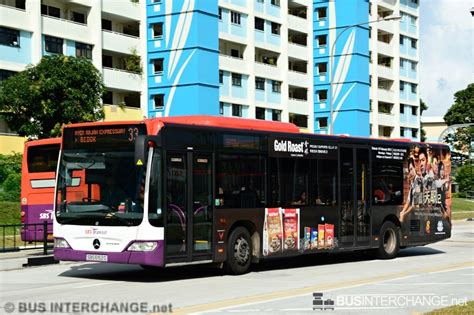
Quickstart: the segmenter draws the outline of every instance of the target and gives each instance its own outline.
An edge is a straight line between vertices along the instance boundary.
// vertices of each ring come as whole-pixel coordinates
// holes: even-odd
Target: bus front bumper
[[[69,248],[54,248],[54,256],[55,260],[68,261],[102,262],[112,263],[129,264],[156,266],[164,266],[164,240],[157,241],[158,245],[153,251],[129,251],[125,250],[121,252],[86,251],[76,250]],[[128,248],[129,244],[126,248]]]

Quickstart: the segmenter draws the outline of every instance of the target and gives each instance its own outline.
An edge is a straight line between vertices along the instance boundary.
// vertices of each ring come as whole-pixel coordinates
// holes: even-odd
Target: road
[[[193,266],[167,269],[157,272],[147,271],[135,266],[89,263],[71,263],[0,272],[0,312],[25,309],[25,302],[30,302],[30,306],[40,308],[39,304],[44,303],[47,309],[55,302],[99,302],[103,303],[146,302],[149,311],[154,304],[169,312],[170,304],[173,313],[198,313],[291,314],[324,313],[379,314],[388,311],[392,314],[409,314],[433,309],[474,299],[474,222],[458,222],[453,227],[453,235],[451,239],[427,246],[402,250],[398,258],[386,261],[368,259],[360,254],[340,254],[325,256],[307,256],[283,260],[273,260],[255,266],[251,273],[240,276],[230,276],[217,269],[203,266]],[[313,293],[322,293],[320,300],[334,300],[335,311],[313,310]]]

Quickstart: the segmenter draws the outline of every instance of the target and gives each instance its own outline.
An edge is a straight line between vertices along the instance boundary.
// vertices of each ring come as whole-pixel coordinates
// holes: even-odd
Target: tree
[[[458,182],[459,186],[459,196],[465,198],[463,197],[471,196],[474,192],[474,166],[469,164],[467,164],[456,169],[456,182]]]
[[[474,123],[474,83],[470,83],[466,89],[458,91],[454,94],[455,102],[449,109],[445,115],[444,119],[448,126],[459,124],[470,124]],[[474,141],[474,126],[467,126],[469,127],[458,128],[454,134],[450,134],[445,138],[446,142],[454,146],[455,149],[459,151],[466,151],[470,146],[471,141]]]
[[[0,117],[4,119],[10,128],[21,136],[27,136],[31,138],[46,138],[60,136],[62,124],[102,120],[105,115],[100,101],[105,89],[100,71],[87,59],[60,55],[44,56],[38,65],[26,67],[27,69],[5,80],[0,82]]]
[[[423,112],[428,109],[428,106],[420,98],[420,138],[421,142],[425,142],[426,140],[426,133],[422,126],[421,119]]]

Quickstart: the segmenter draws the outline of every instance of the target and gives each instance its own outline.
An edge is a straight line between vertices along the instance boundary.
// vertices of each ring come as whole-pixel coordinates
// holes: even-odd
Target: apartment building
[[[145,33],[145,26],[142,22],[143,31],[140,30],[141,20],[145,13],[143,8],[137,3],[126,0],[77,0],[71,1],[49,0],[0,0],[0,79],[4,79],[15,73],[24,70],[28,64],[37,64],[44,55],[57,54],[85,57],[91,59],[94,65],[102,71],[107,91],[103,99],[107,120],[142,118],[141,104],[146,102],[141,100],[142,91],[146,90],[146,81],[142,79],[142,73],[133,61],[146,51],[146,41],[139,36]],[[8,137],[11,133],[5,123],[0,123],[2,142],[13,141]],[[119,104],[125,106],[125,110],[117,108]]]
[[[149,102],[148,111],[150,116],[206,113],[207,114],[292,122],[308,132],[314,130],[312,80],[313,75],[312,58],[313,54],[311,1],[307,0],[257,0],[159,1],[148,0],[147,4],[149,83]]]

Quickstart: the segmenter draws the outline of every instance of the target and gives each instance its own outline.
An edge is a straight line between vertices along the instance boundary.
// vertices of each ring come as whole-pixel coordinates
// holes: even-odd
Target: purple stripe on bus
[[[164,266],[163,258],[164,244],[163,240],[158,241],[157,249],[151,252],[128,252],[130,251],[117,252],[83,251],[61,248],[54,248],[54,257],[56,260],[73,261],[86,261],[86,254],[107,255],[107,262],[110,263],[133,264],[138,264],[158,266]],[[127,248],[132,242],[125,247]]]
[[[48,227],[47,231],[49,235],[53,233],[52,217],[53,217],[53,204],[42,204],[38,205],[22,205],[21,210],[25,212],[25,219],[23,223],[27,226],[22,228],[21,232],[21,236],[23,241],[42,241],[44,236],[43,233],[43,225],[44,221],[48,221]]]

